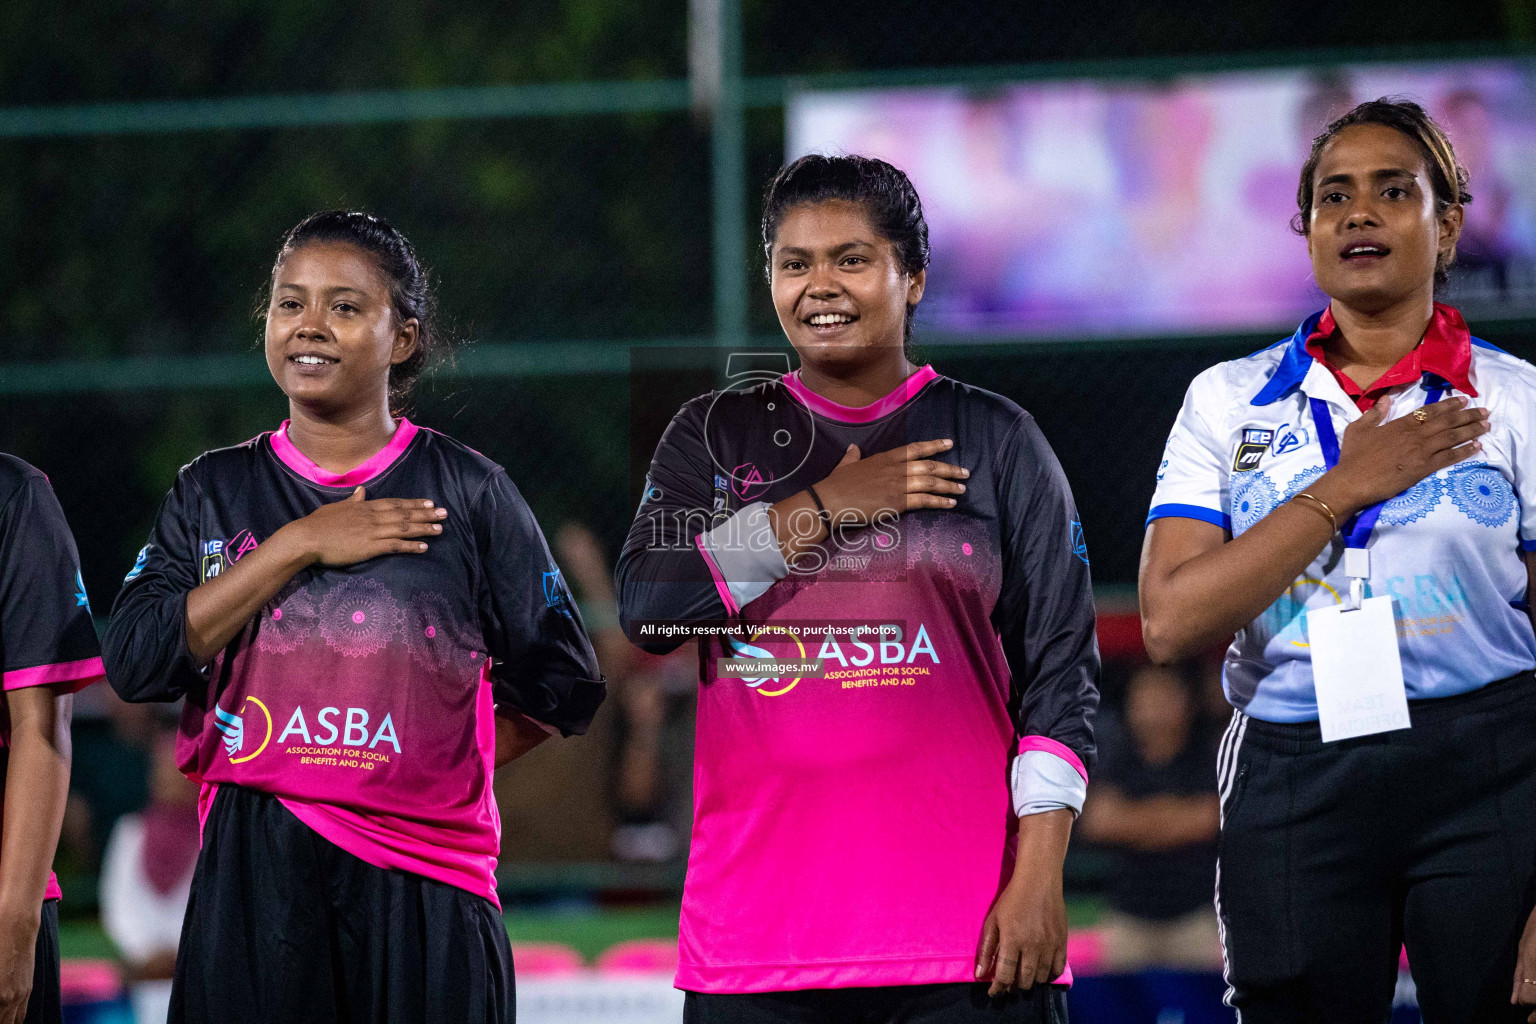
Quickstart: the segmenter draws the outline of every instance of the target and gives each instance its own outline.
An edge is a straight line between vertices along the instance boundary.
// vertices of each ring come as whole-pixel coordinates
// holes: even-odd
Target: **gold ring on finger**
[[[1421,408],[1414,411],[1412,415],[1417,422],[1422,423],[1426,421],[1429,414],[1427,410],[1423,408]]]
[[[1531,984],[1536,985],[1536,979],[1523,978],[1522,981],[1523,984]]]

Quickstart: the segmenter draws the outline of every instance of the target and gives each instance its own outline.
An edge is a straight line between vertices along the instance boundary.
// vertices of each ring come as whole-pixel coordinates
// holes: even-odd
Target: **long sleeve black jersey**
[[[127,700],[187,699],[178,751],[183,770],[206,788],[229,782],[272,792],[317,832],[372,864],[413,871],[495,898],[493,873],[501,829],[491,787],[494,750],[493,709],[522,714],[568,734],[585,731],[606,691],[578,612],[531,512],[501,466],[445,436],[402,420],[386,449],[347,474],[328,474],[296,450],[283,428],[238,446],[207,453],[183,468],[114,606],[104,652],[115,689]],[[426,554],[388,555],[343,568],[312,567],[298,574],[207,667],[196,664],[186,645],[185,601],[193,587],[228,569],[283,526],[349,494],[362,484],[370,498],[429,498],[449,510],[442,535],[429,539]]]
[[[680,987],[714,992],[970,981],[980,925],[1012,862],[1009,769],[1016,752],[1035,752],[1083,778],[1092,760],[1098,660],[1086,547],[1065,476],[1033,419],[1011,401],[924,369],[879,403],[857,409],[838,406],[804,388],[796,374],[699,397],[681,409],[661,440],[617,573],[621,617],[631,638],[654,651],[676,646],[667,624],[729,619],[747,627],[743,635],[702,641],[694,832],[683,915]],[[764,509],[826,477],[853,443],[867,457],[917,440],[954,439],[943,460],[970,469],[966,492],[953,510],[918,510],[822,544],[791,571],[784,566]],[[809,673],[742,666],[785,659],[820,663]]]

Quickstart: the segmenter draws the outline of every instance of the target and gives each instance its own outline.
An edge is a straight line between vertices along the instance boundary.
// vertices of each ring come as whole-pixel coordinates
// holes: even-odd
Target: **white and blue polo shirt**
[[[1367,594],[1392,596],[1408,698],[1448,697],[1536,667],[1536,640],[1526,608],[1528,577],[1523,551],[1536,550],[1536,367],[1470,335],[1456,311],[1438,306],[1433,330],[1455,347],[1468,371],[1462,385],[1445,392],[1490,410],[1490,432],[1481,439],[1482,451],[1426,479],[1385,504],[1369,544],[1371,559]],[[1216,523],[1236,537],[1326,472],[1308,400],[1318,398],[1330,407],[1337,436],[1363,413],[1327,367],[1306,348],[1325,312],[1310,316],[1291,337],[1246,357],[1215,365],[1194,378],[1169,437],[1147,523],[1170,516]],[[1236,708],[1263,721],[1302,722],[1318,719],[1304,612],[1337,604],[1349,589],[1338,535],[1287,592],[1237,634],[1226,655],[1223,676],[1227,697]],[[1421,408],[1438,378],[1429,376],[1390,389],[1393,419]]]

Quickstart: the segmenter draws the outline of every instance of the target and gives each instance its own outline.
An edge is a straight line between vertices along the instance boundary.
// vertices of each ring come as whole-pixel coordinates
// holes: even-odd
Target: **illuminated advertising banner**
[[[885,158],[910,174],[922,197],[931,232],[933,259],[920,321],[932,335],[1059,338],[1289,330],[1306,313],[1324,304],[1312,280],[1304,240],[1291,231],[1299,174],[1312,138],[1327,122],[1362,100],[1391,95],[1420,101],[1446,127],[1472,180],[1457,270],[1447,297],[1474,318],[1536,315],[1536,62],[1481,60],[1424,64],[1380,64],[1191,75],[1159,80],[1061,80],[999,85],[799,94],[786,110],[788,153],[857,153]]]

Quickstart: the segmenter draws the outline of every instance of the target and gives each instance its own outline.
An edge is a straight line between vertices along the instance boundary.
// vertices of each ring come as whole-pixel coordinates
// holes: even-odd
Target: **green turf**
[[[112,943],[94,920],[60,921],[59,932],[61,955],[65,958],[116,958],[116,950]]]
[[[607,948],[619,942],[637,938],[655,938],[676,939],[679,906],[673,904],[651,907],[566,912],[510,910],[504,917],[509,935],[513,942],[557,942],[573,947],[590,961]],[[60,923],[61,955],[66,958],[114,958],[116,949],[97,923],[91,920],[75,920]]]
[[[1069,928],[1075,929],[1095,926],[1102,916],[1106,908],[1105,902],[1099,897],[1073,897],[1066,900],[1066,904]]]
[[[510,910],[504,915],[509,936],[515,942],[558,942],[573,947],[591,962],[605,949],[619,942],[639,938],[675,939],[677,935],[678,904],[585,911],[554,911]],[[112,944],[94,920],[61,921],[60,928],[60,948],[64,958],[112,958],[115,954]],[[1076,898],[1068,901],[1069,925],[1074,928],[1090,926],[1101,915],[1103,907],[1100,900]]]
[[[510,911],[504,916],[508,932],[512,942],[558,942],[573,947],[590,961],[603,951],[616,943],[636,938],[661,938],[675,940],[678,929],[678,904],[658,906],[571,912]]]

